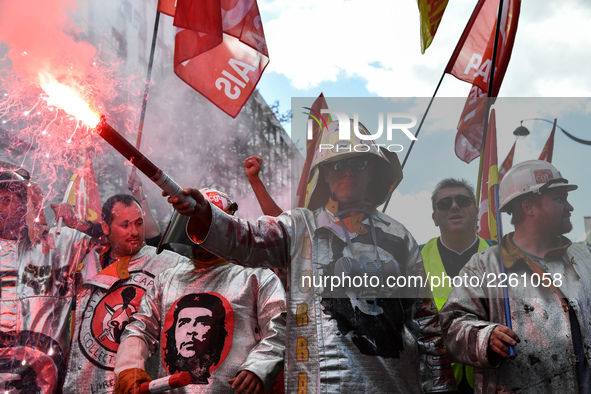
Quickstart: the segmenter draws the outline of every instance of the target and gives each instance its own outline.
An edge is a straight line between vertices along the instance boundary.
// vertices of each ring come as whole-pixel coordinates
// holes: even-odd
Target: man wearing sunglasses
[[[455,277],[474,254],[493,245],[493,241],[482,239],[476,235],[476,226],[478,211],[475,204],[474,188],[464,179],[445,178],[437,184],[432,194],[432,216],[435,226],[439,227],[441,236],[432,239],[420,247],[425,269],[430,278]],[[472,367],[455,362],[452,366],[456,383],[460,393],[473,393],[474,382],[473,384],[474,371]],[[439,286],[435,286],[432,279],[433,294],[438,310],[442,308],[452,288],[451,282],[443,281],[438,282]]]
[[[446,351],[440,336],[437,312],[428,287],[407,290],[404,286],[387,288],[363,286],[358,288],[347,285],[331,291],[331,286],[312,284],[310,278],[335,278],[345,274],[360,277],[363,273],[375,278],[405,278],[410,275],[425,276],[418,246],[409,232],[399,223],[376,209],[392,192],[402,178],[402,170],[395,153],[380,149],[370,140],[359,140],[350,125],[350,140],[340,140],[339,122],[332,122],[322,133],[319,146],[332,147],[317,152],[311,166],[310,179],[313,185],[307,207],[285,212],[277,217],[262,217],[253,224],[228,215],[215,208],[195,189],[185,189],[183,193],[192,196],[198,204],[194,209],[172,197],[168,200],[180,213],[188,216],[187,233],[192,240],[211,252],[240,265],[285,268],[289,269],[287,334],[285,375],[288,392],[311,393],[319,392],[338,393],[384,392],[410,393],[443,392],[455,389]],[[361,133],[370,134],[359,122]]]
[[[451,354],[460,361],[475,366],[475,391],[486,393],[591,393],[591,372],[589,364],[591,341],[591,252],[584,243],[572,243],[563,235],[572,229],[570,218],[573,208],[567,201],[568,193],[578,187],[569,183],[552,164],[544,161],[532,160],[517,164],[506,173],[500,186],[499,210],[511,214],[515,231],[504,236],[499,244],[473,256],[461,272],[461,276],[467,276],[471,281],[454,287],[441,311],[441,318],[446,344]],[[505,314],[510,312],[512,329],[507,326]],[[483,282],[476,286],[475,278],[483,278]],[[515,356],[510,355],[509,345],[514,347]],[[508,293],[507,299],[503,293],[504,287]]]

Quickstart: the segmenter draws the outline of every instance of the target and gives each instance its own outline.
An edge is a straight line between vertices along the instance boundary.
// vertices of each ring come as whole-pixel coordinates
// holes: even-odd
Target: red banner
[[[499,184],[501,182],[503,177],[505,174],[512,166],[515,151],[516,143],[515,141],[512,147],[507,156],[499,168],[499,172],[498,176],[499,180]]]
[[[322,92],[314,102],[311,108],[305,108],[309,110],[308,123],[311,124],[312,135],[310,139],[306,132],[307,140],[306,157],[303,168],[296,195],[295,207],[307,207],[312,186],[313,180],[309,182],[309,175],[311,164],[313,160],[321,134],[322,126],[325,122],[330,124],[330,114],[321,115],[321,109],[329,109]]]
[[[176,0],[159,0],[158,3],[158,12],[174,17],[175,11],[175,6]]]
[[[477,5],[447,66],[445,72],[449,73],[462,80],[473,84],[460,119],[455,146],[456,155],[462,160],[469,163],[480,155],[482,141],[484,116],[486,101],[478,98],[487,97],[489,80],[491,69],[499,0],[480,0]],[[500,27],[493,87],[490,97],[497,97],[509,62],[516,34],[521,0],[504,0]]]
[[[75,174],[71,177],[72,187],[68,196],[67,200],[74,208],[76,215],[80,220],[101,221],[101,203],[97,184],[91,160],[87,159],[84,164],[77,169]]]
[[[544,160],[551,163],[553,155],[554,139],[556,127],[557,119],[555,119],[551,133],[540,155],[538,160]]]
[[[179,28],[175,37],[174,71],[184,81],[226,113],[235,118],[253,92],[269,61],[268,53],[261,20],[256,0],[205,0],[197,2],[190,0],[178,0],[174,14],[174,25]],[[170,11],[171,0],[159,0],[159,11],[172,15]]]
[[[488,127],[486,146],[484,156],[484,170],[482,179],[481,196],[481,201],[479,211],[479,236],[486,239],[497,240],[497,230],[495,212],[497,204],[493,187],[499,183],[498,177],[497,156],[496,120],[494,108],[490,114],[490,119]]]

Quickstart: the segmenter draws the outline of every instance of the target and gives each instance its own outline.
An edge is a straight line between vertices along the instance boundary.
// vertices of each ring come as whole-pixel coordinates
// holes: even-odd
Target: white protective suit
[[[1,391],[9,392],[13,389],[28,393],[54,393],[62,385],[66,364],[66,358],[70,344],[69,331],[69,316],[75,295],[74,280],[77,265],[86,254],[91,246],[88,235],[63,227],[60,235],[56,235],[55,226],[42,236],[38,243],[32,244],[26,239],[19,241],[0,239],[0,375],[2,383]]]
[[[72,325],[74,329],[64,388],[64,393],[110,393],[114,390],[116,379],[114,371],[115,358],[123,331],[134,313],[138,311],[141,299],[149,287],[153,284],[154,278],[157,274],[188,259],[172,252],[164,251],[157,256],[155,247],[144,246],[137,254],[114,262],[101,270],[102,249],[98,246],[85,259],[79,269],[77,281],[76,310]]]
[[[183,263],[157,276],[154,285],[146,294],[142,300],[139,311],[126,329],[117,359],[116,372],[131,368],[144,368],[145,355],[159,349],[163,355],[158,370],[158,378],[182,371],[189,371],[192,375],[192,384],[172,391],[176,393],[234,393],[228,380],[233,378],[242,370],[247,370],[258,376],[268,391],[283,367],[285,344],[285,292],[278,277],[271,270],[246,268],[219,260],[213,265],[200,265],[196,262]],[[184,357],[182,350],[187,347],[198,346],[192,357]],[[198,308],[205,308],[206,315],[211,310],[211,318],[199,317]],[[183,310],[191,312],[184,315]]]
[[[446,344],[452,357],[475,367],[475,393],[578,393],[578,388],[569,307],[574,311],[581,332],[584,357],[590,360],[591,338],[591,250],[584,244],[571,244],[567,238],[561,237],[560,246],[548,252],[544,261],[533,262],[512,242],[512,233],[503,238],[501,245],[503,262],[509,279],[502,280],[498,246],[491,247],[473,256],[461,271],[460,276],[484,278],[484,284],[475,287],[463,286],[454,287],[440,314]],[[487,354],[489,338],[493,329],[500,324],[505,325],[505,311],[502,290],[503,285],[508,286],[512,328],[522,341],[515,346],[516,359],[499,361],[500,357]]]
[[[302,284],[302,277],[328,275],[334,272],[335,260],[341,257],[376,259],[376,252],[384,265],[398,265],[402,275],[418,275],[424,277],[424,270],[418,247],[411,235],[403,226],[389,217],[373,209],[361,222],[369,230],[363,234],[349,233],[352,249],[348,245],[343,229],[325,206],[316,210],[296,209],[276,217],[262,217],[254,224],[227,215],[212,206],[212,225],[201,246],[219,256],[240,265],[288,268],[290,272],[285,376],[288,392],[311,393],[319,392],[330,393],[396,392],[401,393],[442,392],[454,389],[453,377],[442,342],[435,304],[431,301],[429,287],[419,289],[419,298],[335,298],[326,293],[327,289]],[[188,225],[188,236],[193,223],[192,218]]]

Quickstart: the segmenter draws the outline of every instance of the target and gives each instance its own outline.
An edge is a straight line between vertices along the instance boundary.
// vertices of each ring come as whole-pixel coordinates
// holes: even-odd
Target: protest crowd
[[[292,206],[279,206],[262,174],[267,165],[255,141],[246,145],[251,151],[234,152],[243,166],[253,199],[243,203],[218,185],[177,184],[142,153],[117,132],[104,116],[92,112],[84,120],[71,113],[76,129],[92,130],[126,158],[132,169],[125,185],[108,185],[113,192],[101,203],[89,154],[72,179],[62,202],[47,198],[54,190],[30,174],[27,162],[7,147],[0,163],[0,393],[291,393],[591,393],[591,244],[565,237],[573,229],[569,196],[579,188],[551,162],[555,128],[539,159],[513,163],[513,152],[497,167],[495,112],[488,100],[468,100],[459,123],[455,154],[465,162],[482,157],[476,185],[452,172],[431,182],[430,214],[438,235],[420,245],[403,222],[384,212],[405,174],[400,155],[379,142],[357,117],[344,121],[338,110],[330,111],[322,93],[309,109],[307,152]],[[253,93],[269,59],[256,1],[232,1],[217,5],[215,17],[185,1],[160,0],[157,14],[171,15],[177,28],[173,72],[228,115],[235,118]],[[496,97],[506,68],[517,29],[520,1],[507,0],[499,25],[478,19],[497,14],[497,8],[481,0],[444,73],[455,74],[471,68],[463,44],[477,46],[470,29],[488,29],[481,51],[489,68],[472,67],[470,80],[477,97]],[[160,226],[142,184],[150,181],[162,189],[162,201],[173,213],[166,228]],[[257,199],[263,215],[254,221],[241,218],[239,209]],[[442,4],[418,1],[424,19]],[[503,235],[500,211],[511,216],[512,231]],[[505,32],[497,59],[495,29]],[[196,69],[209,85],[194,80]],[[143,104],[145,108],[150,82],[148,77]],[[192,22],[206,26],[191,31]],[[213,73],[224,68],[218,80]],[[45,217],[52,210],[56,220]]]

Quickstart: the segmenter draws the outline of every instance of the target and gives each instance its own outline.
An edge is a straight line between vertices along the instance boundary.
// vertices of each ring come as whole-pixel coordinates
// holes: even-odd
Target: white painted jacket
[[[574,309],[580,326],[587,360],[590,360],[591,338],[591,257],[590,248],[583,244],[571,244],[568,239],[561,237],[561,247],[552,250],[545,256],[549,270],[543,271],[556,287],[535,286],[542,274],[536,272],[525,255],[512,243],[512,233],[503,238],[501,246],[495,246],[474,255],[459,274],[486,279],[480,287],[455,286],[440,313],[446,345],[452,357],[475,367],[475,393],[577,393],[578,391],[568,306]],[[512,324],[512,328],[522,340],[515,346],[516,358],[512,360],[489,360],[487,353],[489,337],[495,326],[506,323],[501,284],[508,285]],[[513,275],[513,280],[502,283],[498,280],[500,272],[499,247],[502,248],[503,261],[508,275]]]
[[[418,247],[412,236],[402,225],[376,210],[362,222],[366,229],[374,227],[376,238],[372,239],[371,230],[364,234],[349,233],[354,251],[348,247],[341,225],[335,223],[335,218],[323,207],[313,212],[304,208],[286,212],[276,218],[263,216],[254,224],[225,214],[212,206],[212,225],[201,245],[215,254],[237,264],[251,266],[289,268],[287,337],[285,374],[287,392],[312,393],[318,392],[329,393],[396,392],[401,393],[442,392],[454,389],[453,377],[442,342],[437,312],[428,287],[420,289],[420,298],[332,298],[323,292],[327,289],[310,287],[301,281],[304,276],[318,276],[331,274],[337,259],[344,256],[359,259],[362,255],[374,260],[377,252],[384,264],[398,263],[403,274],[425,275]],[[192,219],[188,224],[188,235],[191,236]]]
[[[101,270],[99,247],[95,248],[85,259],[78,273],[76,300],[76,308],[73,324],[73,334],[64,388],[64,393],[113,393],[116,380],[114,370],[115,358],[120,342],[122,332],[131,319],[132,315],[138,311],[141,298],[152,284],[157,274],[183,261],[188,261],[187,258],[166,250],[157,256],[155,247],[143,246],[141,250],[130,258],[127,269],[126,279],[120,278],[117,271],[118,261]]]
[[[144,368],[145,358],[139,354],[162,353],[158,367],[158,377],[164,377],[179,371],[187,371],[192,374],[193,384],[171,391],[175,393],[234,393],[228,380],[234,378],[242,370],[250,371],[259,377],[268,391],[283,367],[285,347],[285,315],[286,309],[285,292],[278,277],[270,269],[246,268],[218,260],[223,264],[205,267],[192,262],[183,263],[157,276],[153,287],[148,290],[141,303],[140,309],[126,329],[117,359],[116,372],[135,367]],[[213,309],[214,320],[201,340],[209,341],[201,352],[208,355],[215,354],[209,362],[203,359],[201,368],[186,367],[190,364],[181,365],[178,361],[182,358],[177,349],[184,341],[175,331],[175,327],[182,325],[174,311],[192,303],[180,301],[202,298],[204,294],[224,306],[216,311],[210,301],[202,302]],[[187,320],[184,326],[192,326],[192,321]],[[137,351],[137,347],[146,347],[146,351]],[[187,336],[199,335],[189,330]],[[137,344],[129,348],[128,343]]]

